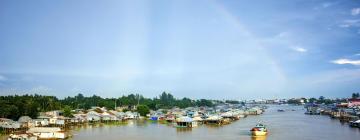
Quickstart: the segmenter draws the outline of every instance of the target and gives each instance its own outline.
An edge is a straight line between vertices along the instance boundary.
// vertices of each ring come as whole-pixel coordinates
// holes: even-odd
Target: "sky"
[[[104,97],[118,97],[129,94],[141,94],[147,97],[156,97],[164,91],[169,92],[178,98],[182,97],[216,99],[250,99],[273,98],[310,97],[324,96],[329,98],[348,97],[354,92],[360,92],[360,0],[276,0],[272,1],[262,0],[227,0],[223,1],[211,0],[98,0],[0,0],[0,95],[33,94],[53,95],[61,98],[81,93],[86,96],[97,95]]]

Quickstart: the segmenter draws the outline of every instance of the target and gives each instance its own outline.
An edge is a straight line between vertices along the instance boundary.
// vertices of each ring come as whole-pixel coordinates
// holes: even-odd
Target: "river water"
[[[154,122],[141,123],[131,122],[122,126],[101,126],[96,128],[90,127],[82,128],[72,131],[73,135],[72,140],[290,140],[347,140],[360,139],[360,129],[356,128],[351,128],[346,124],[340,124],[339,120],[331,119],[327,116],[313,115],[304,115],[304,110],[302,106],[273,105],[269,107],[263,115],[255,116],[251,116],[234,122],[228,125],[220,126],[213,126],[201,125],[198,127],[190,129],[185,129],[175,128],[168,124],[162,124]],[[260,121],[268,126],[269,134],[264,137],[251,137],[249,130]],[[277,112],[277,109],[284,109],[286,112]]]

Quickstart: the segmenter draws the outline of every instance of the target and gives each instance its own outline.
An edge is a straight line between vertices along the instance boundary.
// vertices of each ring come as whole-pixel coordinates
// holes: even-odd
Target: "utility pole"
[[[137,93],[138,97],[138,101],[137,106],[139,105],[140,95],[138,94]]]
[[[117,106],[116,99],[115,100],[115,106],[114,110],[116,111]]]

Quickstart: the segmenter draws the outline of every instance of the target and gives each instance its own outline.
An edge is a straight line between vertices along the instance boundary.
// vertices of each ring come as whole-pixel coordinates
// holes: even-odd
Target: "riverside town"
[[[276,109],[277,113],[293,112],[297,109],[304,110],[303,115],[326,115],[330,119],[334,119],[355,129],[360,129],[360,102],[359,93],[353,93],[351,98],[335,99],[328,99],[322,96],[318,98],[300,98],[284,99],[262,100],[245,100],[241,101],[233,100],[208,100],[204,99],[196,100],[192,100],[188,98],[178,99],[174,98],[172,94],[163,92],[160,96],[152,99],[144,97],[138,94],[133,94],[116,98],[102,98],[98,96],[85,97],[81,94],[63,99],[59,99],[54,96],[28,95],[18,96],[1,96],[1,112],[0,125],[2,134],[8,136],[8,140],[64,139],[71,138],[77,133],[70,130],[83,127],[96,126],[114,126],[125,127],[129,123],[157,123],[173,129],[195,129],[204,125],[216,127],[225,127],[234,122],[240,123],[250,117],[257,115],[262,115],[269,108],[289,107],[289,109]],[[254,136],[260,133],[253,133]],[[266,135],[265,133],[260,135]]]
[[[360,0],[0,0],[0,140],[250,140],[360,140]]]

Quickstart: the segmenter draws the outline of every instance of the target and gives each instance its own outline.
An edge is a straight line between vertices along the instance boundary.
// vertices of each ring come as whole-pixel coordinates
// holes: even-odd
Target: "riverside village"
[[[24,116],[20,116],[15,120],[8,118],[0,118],[1,134],[7,136],[7,140],[29,140],[52,139],[66,139],[74,136],[68,131],[79,126],[95,125],[99,124],[106,125],[120,125],[128,123],[130,121],[155,122],[173,127],[173,129],[195,129],[202,125],[209,125],[219,127],[223,127],[234,122],[243,120],[254,115],[261,115],[266,112],[267,108],[277,106],[303,106],[303,115],[324,115],[329,116],[329,119],[336,119],[355,129],[360,129],[360,99],[358,93],[354,93],[352,98],[338,99],[334,100],[321,97],[319,99],[311,98],[308,99],[304,98],[280,99],[270,100],[254,100],[232,101],[218,101],[212,100],[210,106],[203,105],[201,106],[191,106],[183,108],[176,106],[169,108],[161,108],[153,110],[138,104],[136,105],[128,105],[118,106],[114,103],[114,107],[110,109],[104,106],[92,106],[88,109],[77,108],[73,108],[69,110],[51,110],[43,112],[39,112],[36,117]],[[259,128],[263,129],[263,124],[259,124],[252,129],[250,134],[262,135],[266,135],[267,131],[265,128],[264,133],[260,134]],[[296,111],[292,109],[278,109],[277,113]],[[172,99],[172,95],[164,93],[163,96],[169,95]]]

